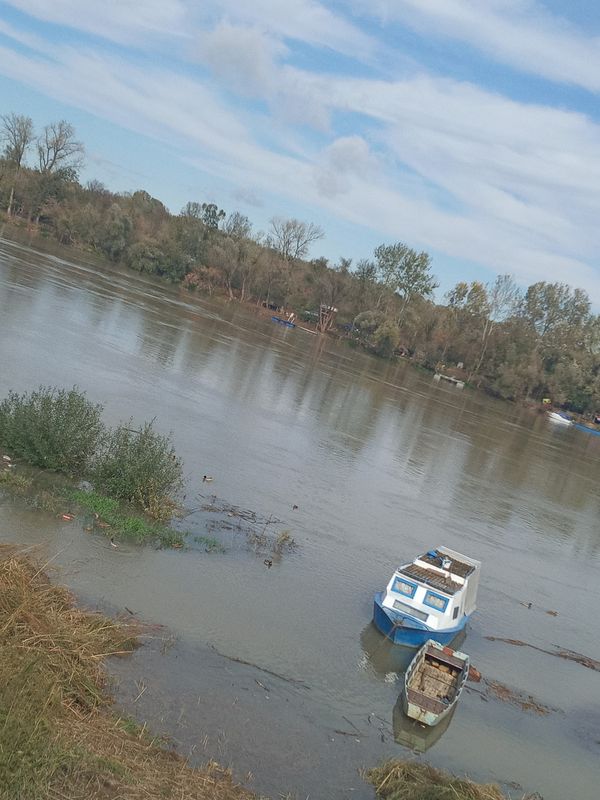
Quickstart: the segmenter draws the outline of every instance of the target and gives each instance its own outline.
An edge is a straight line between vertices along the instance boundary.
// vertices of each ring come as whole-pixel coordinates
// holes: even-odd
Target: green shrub
[[[12,390],[0,404],[0,443],[14,455],[22,457],[35,466],[65,473],[72,476],[79,476],[84,473],[94,454],[104,433],[101,417],[102,407],[87,400],[85,394],[74,387],[69,390],[42,386],[38,390],[20,395]]]
[[[91,477],[96,489],[113,498],[136,504],[154,517],[163,518],[173,509],[169,497],[181,487],[183,472],[182,463],[175,453],[171,439],[156,432],[152,423],[145,423],[139,431],[133,430],[131,421],[126,425],[122,425],[110,432],[104,440],[103,449],[92,470]]]

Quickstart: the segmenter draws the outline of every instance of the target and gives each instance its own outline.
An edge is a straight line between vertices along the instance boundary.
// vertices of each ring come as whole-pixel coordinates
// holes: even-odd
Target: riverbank
[[[125,656],[138,645],[144,630],[137,624],[78,609],[70,592],[50,581],[42,568],[10,547],[0,547],[0,775],[1,797],[23,800],[68,799],[107,800],[125,796],[130,800],[164,797],[211,800],[252,800],[255,796],[233,781],[229,772],[212,763],[201,769],[191,769],[183,759],[129,718],[121,717],[111,710],[105,662],[108,657]]]

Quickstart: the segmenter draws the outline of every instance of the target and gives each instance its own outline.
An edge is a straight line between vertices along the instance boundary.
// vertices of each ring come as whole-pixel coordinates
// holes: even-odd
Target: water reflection
[[[416,653],[415,649],[396,645],[378,631],[372,621],[362,629],[360,636],[361,647],[364,655],[364,664],[375,676],[386,679],[388,682],[402,677]]]
[[[401,679],[418,651],[414,648],[401,646],[393,643],[377,629],[375,623],[371,622],[362,629],[360,636],[360,642],[363,654],[363,664],[373,674],[379,677],[383,677],[387,682],[397,679]],[[467,636],[466,630],[461,630],[451,643],[452,649],[461,650]]]
[[[401,695],[393,710],[392,720],[394,740],[398,744],[416,753],[424,753],[436,744],[447,730],[456,711],[454,709],[436,725],[432,727],[424,725],[407,717],[402,710]]]

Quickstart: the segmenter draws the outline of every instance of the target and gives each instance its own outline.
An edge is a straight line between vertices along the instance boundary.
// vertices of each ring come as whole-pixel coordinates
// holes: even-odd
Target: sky
[[[272,216],[294,217],[319,224],[327,234],[310,255],[358,260],[370,256],[376,244],[400,241],[431,254],[442,294],[459,280],[493,281],[495,274],[511,273],[522,286],[541,280],[565,282],[586,290],[597,308],[600,301],[600,2],[591,0],[311,0],[0,0],[0,113],[27,113],[38,127],[63,117],[73,124],[88,153],[81,179],[97,178],[117,192],[144,188],[177,213],[188,200],[215,202],[229,212],[237,210],[249,216],[256,230],[267,230]]]

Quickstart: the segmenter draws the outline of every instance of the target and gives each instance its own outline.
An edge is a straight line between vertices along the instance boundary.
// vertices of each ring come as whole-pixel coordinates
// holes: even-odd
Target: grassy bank
[[[138,631],[133,625],[77,609],[68,590],[52,584],[40,568],[7,547],[0,548],[0,797],[4,800],[139,800],[151,798],[177,798],[183,800],[250,800],[255,796],[233,782],[231,775],[214,764],[195,770],[127,719],[120,718],[110,711],[103,661],[110,655],[126,655],[136,646]]]

